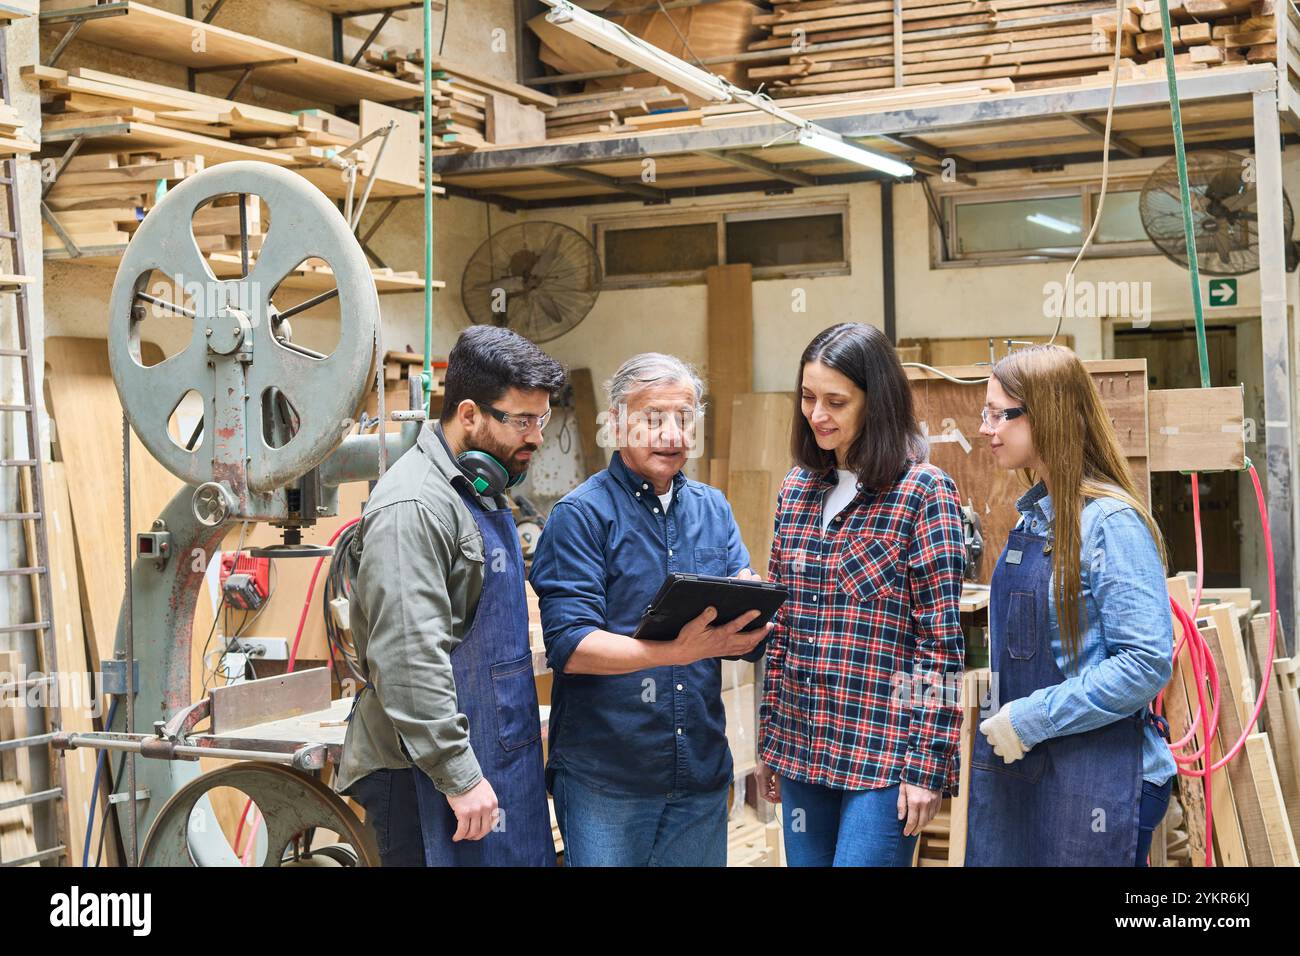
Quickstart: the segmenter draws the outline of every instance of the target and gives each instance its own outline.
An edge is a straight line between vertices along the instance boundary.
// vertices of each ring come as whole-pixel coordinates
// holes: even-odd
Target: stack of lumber
[[[1255,605],[1249,596],[1206,594],[1194,612],[1197,629],[1212,655],[1219,674],[1219,697],[1214,701],[1209,685],[1199,689],[1187,654],[1180,655],[1163,699],[1172,739],[1191,738],[1187,753],[1202,749],[1203,725],[1195,721],[1200,692],[1219,713],[1218,733],[1209,740],[1209,758],[1216,763],[1246,733],[1244,745],[1212,779],[1213,847],[1216,866],[1297,866],[1295,839],[1297,768],[1300,749],[1300,696],[1297,692],[1295,660],[1278,656],[1286,647],[1280,639],[1271,662],[1267,658],[1268,615],[1251,616]],[[1179,775],[1177,785],[1180,807],[1177,842],[1168,862],[1178,864],[1185,854],[1191,866],[1204,866],[1206,849],[1204,781]],[[1188,575],[1168,579],[1170,597],[1190,612],[1194,591]],[[1249,723],[1264,673],[1271,675],[1260,721],[1252,727]]]
[[[1278,56],[1274,0],[1172,0],[1169,4],[1175,66],[1180,70],[1202,70],[1212,66],[1275,61]],[[1143,0],[1132,8],[1122,29],[1133,35],[1143,63],[1138,68],[1139,75],[1164,76],[1165,66],[1159,0]]]
[[[200,155],[164,159],[157,154],[147,153],[122,154],[99,153],[75,156],[57,178],[46,200],[62,228],[79,248],[125,245],[155,201],[159,191],[203,169],[205,159]],[[210,208],[201,211],[196,217],[196,235],[204,252],[228,248],[228,219]],[[44,227],[44,247],[48,250],[64,249],[64,242],[47,221]],[[250,232],[254,231],[258,216],[255,209],[250,213]],[[238,218],[233,224],[236,247],[238,240]]]
[[[747,70],[750,86],[762,82],[793,95],[849,92],[928,83],[1011,78],[1021,85],[1108,72],[1112,64],[1114,35],[1094,31],[1093,15],[1114,16],[1115,5],[1107,0],[998,0],[902,0],[901,46],[902,78],[895,77],[895,26],[892,0],[829,4],[820,0],[775,0],[773,12],[756,20],[769,36],[750,45],[750,51],[791,49],[790,56]],[[1132,61],[1138,51],[1128,33],[1121,32],[1121,56]]]
[[[39,147],[26,136],[23,124],[15,109],[8,103],[0,102],[0,156],[7,156],[21,153],[24,154],[33,152]]]
[[[676,125],[698,125],[703,115],[698,111],[687,110],[686,95],[672,92],[666,85],[650,87],[625,87],[619,90],[558,96],[559,104],[545,113],[547,139],[595,133],[622,132],[660,128]]]
[[[433,108],[435,112],[433,147],[441,149],[473,149],[488,145],[513,145],[544,140],[546,133],[542,111],[557,105],[554,97],[440,58],[430,62]],[[368,69],[412,82],[423,83],[424,57],[421,49],[391,47],[381,52],[367,51],[365,62]]]
[[[42,87],[44,138],[54,148],[80,134],[87,138],[79,153],[149,151],[165,158],[202,155],[210,164],[248,158],[302,170],[338,165],[337,154],[359,136],[360,125],[317,109],[290,113],[214,97],[86,68],[59,69],[37,65],[22,68],[23,76]],[[343,178],[333,174],[317,183],[337,199],[343,194]],[[352,152],[362,172],[368,172],[373,146]]]
[[[1159,0],[1129,0],[1117,25],[1115,4],[1101,0],[1006,0],[904,0],[898,37],[903,76],[895,76],[895,31],[893,0],[773,0],[773,12],[755,20],[769,35],[750,46],[750,51],[792,51],[778,61],[750,66],[748,84],[764,83],[789,95],[853,92],[897,86],[1008,78],[1020,88],[1074,84],[1110,72],[1117,42],[1121,53],[1121,78],[1162,75],[1164,69]],[[1170,4],[1176,67],[1183,70],[1276,59],[1273,0],[1176,0]]]

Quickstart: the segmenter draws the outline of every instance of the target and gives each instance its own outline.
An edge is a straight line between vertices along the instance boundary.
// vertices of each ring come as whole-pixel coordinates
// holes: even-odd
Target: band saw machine
[[[395,412],[400,431],[352,435],[376,374],[381,339],[378,294],[365,255],[343,215],[313,184],[289,171],[258,162],[230,162],[181,181],[144,219],[121,260],[109,303],[109,361],[126,419],[146,449],[184,484],[147,531],[130,542],[130,582],[119,618],[115,662],[105,662],[105,690],[120,695],[115,719],[105,732],[60,734],[55,746],[127,752],[132,771],[114,789],[136,795],[115,804],[128,855],[142,865],[240,865],[217,821],[209,796],[216,787],[237,787],[261,810],[255,835],[270,867],[303,859],[304,834],[332,830],[341,840],[324,855],[344,864],[378,865],[377,849],[355,813],[320,780],[322,769],[339,758],[350,700],[330,701],[329,672],[323,668],[220,687],[194,702],[191,670],[194,615],[210,562],[232,529],[244,522],[268,522],[281,530],[284,543],[252,552],[279,559],[316,558],[330,549],[302,544],[302,529],[337,513],[339,484],[376,478],[416,441],[424,411]],[[270,210],[270,228],[251,268],[246,229],[241,229],[243,277],[218,280],[209,268],[190,226],[196,210],[216,197],[232,195],[245,199],[259,196]],[[340,324],[338,344],[328,356],[293,342],[290,318],[336,295]],[[325,260],[338,287],[280,312],[272,299],[285,277],[309,257]],[[157,364],[142,362],[141,325],[150,311],[190,326],[187,347]],[[202,422],[187,442],[174,437],[168,423],[190,390],[203,399]],[[192,302],[192,308],[152,294],[147,285],[155,271],[169,276]],[[424,409],[422,382],[412,375],[410,410]],[[232,761],[214,772],[201,773],[199,756]]]

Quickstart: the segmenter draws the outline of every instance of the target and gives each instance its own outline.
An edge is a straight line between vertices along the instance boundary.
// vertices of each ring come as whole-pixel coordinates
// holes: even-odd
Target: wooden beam
[[[1112,148],[1132,158],[1141,158],[1143,154],[1143,149],[1122,136],[1116,134],[1112,128],[1110,142]],[[1083,114],[1068,114],[1068,118],[1084,129],[1096,135],[1105,137],[1105,125]]]
[[[753,392],[753,337],[752,266],[745,264],[714,266],[706,268],[707,292],[708,390],[711,414],[706,418],[709,456],[718,459],[729,458],[732,429],[732,403],[736,396]]]
[[[717,151],[715,152],[701,152],[699,155],[726,163],[735,167],[761,174],[770,178],[784,181],[799,186],[818,186],[817,177],[791,169],[785,169],[777,165],[764,161],[740,151]]]
[[[654,202],[666,202],[669,198],[663,191],[637,183],[627,182],[574,166],[555,166],[548,170],[557,175],[621,192]]]

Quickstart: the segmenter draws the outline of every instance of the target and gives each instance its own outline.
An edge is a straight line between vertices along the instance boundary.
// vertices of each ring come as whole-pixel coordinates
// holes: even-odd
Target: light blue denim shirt
[[[1078,667],[1071,662],[1060,640],[1054,582],[1050,590],[1048,620],[1054,654],[1065,681],[1012,702],[1010,721],[1027,749],[1049,738],[1093,730],[1145,708],[1167,684],[1172,672],[1173,631],[1164,564],[1147,527],[1136,509],[1114,497],[1090,498],[1081,512],[1081,600],[1086,610],[1086,628],[1081,607]],[[1144,725],[1143,780],[1160,785],[1176,773],[1176,764],[1166,741],[1149,721]],[[1016,528],[1029,533],[1050,536],[1054,512],[1045,485],[1040,481],[1016,502],[1022,518]]]

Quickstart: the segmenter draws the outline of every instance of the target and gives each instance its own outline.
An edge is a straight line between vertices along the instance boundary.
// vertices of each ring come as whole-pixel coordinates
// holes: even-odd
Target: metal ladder
[[[20,635],[17,649],[30,651],[25,658],[38,661],[42,677],[18,679],[0,677],[0,706],[14,706],[4,696],[26,696],[29,690],[42,685],[45,691],[42,708],[27,708],[29,729],[34,714],[44,726],[34,734],[14,740],[0,741],[0,751],[45,751],[45,761],[30,760],[29,792],[0,803],[0,813],[31,805],[36,852],[10,861],[0,857],[0,867],[71,863],[71,852],[67,844],[65,763],[50,744],[60,727],[60,711],[49,703],[56,698],[58,669],[53,622],[44,483],[40,463],[35,366],[31,346],[30,304],[25,282],[0,286],[0,294],[14,296],[17,348],[0,348],[0,366],[9,378],[15,363],[21,367],[21,396],[18,404],[0,404],[0,412],[11,425],[13,415],[22,415],[26,437],[26,457],[0,460],[0,469],[21,479],[24,473],[30,476],[29,511],[0,512],[0,522],[12,527],[16,522],[26,527],[26,567],[0,567],[0,578],[22,577],[34,582],[31,606],[35,620],[0,622],[0,635]],[[5,221],[0,226],[0,243],[11,243],[11,268],[20,278],[26,274],[17,188],[18,159],[14,156],[3,160],[0,189],[4,194]],[[10,86],[8,74],[7,27],[0,26],[0,101],[10,102]],[[21,616],[19,600],[10,617]],[[17,437],[17,429],[11,427],[5,430]]]

